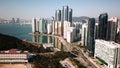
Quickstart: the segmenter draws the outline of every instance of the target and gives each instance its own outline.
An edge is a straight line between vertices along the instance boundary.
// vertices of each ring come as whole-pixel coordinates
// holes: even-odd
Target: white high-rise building
[[[67,31],[67,42],[69,42],[69,43],[73,41],[72,31],[71,33],[71,31]]]
[[[120,68],[120,44],[118,44],[112,41],[107,41],[98,39],[96,40],[95,41],[95,52],[94,57],[98,57],[96,58],[101,59],[105,61],[106,64],[107,62],[108,68]]]
[[[47,32],[47,28],[46,25],[47,21],[45,19],[41,18],[39,19],[33,18],[32,21],[32,32],[34,33],[38,32],[37,33],[41,32],[39,33],[46,33]]]
[[[120,31],[120,20],[118,20],[118,22],[117,33]]]
[[[71,43],[72,41],[73,43],[76,37],[76,28],[74,27],[69,27],[65,28],[67,29],[66,35],[68,36],[66,38],[67,42]]]
[[[55,27],[54,34],[58,34],[58,22],[56,20],[55,25]]]
[[[39,24],[39,19],[36,19],[36,32],[41,32],[39,31],[40,25],[39,27],[40,22]]]
[[[62,21],[58,21],[58,35],[61,35],[62,37],[63,33],[63,22]]]
[[[120,31],[120,22],[118,22],[117,33]]]
[[[52,19],[52,34],[55,34],[55,21],[53,16]]]
[[[81,40],[82,46],[87,46],[87,41],[88,37],[87,34],[88,28],[88,24],[86,23],[85,22],[82,26],[82,39]]]
[[[52,32],[52,23],[48,23],[47,26],[47,34],[51,34]]]
[[[63,34],[64,38],[67,38],[67,29],[68,31],[67,27],[70,27],[70,22],[66,21],[64,21],[63,26],[64,26],[63,29]]]
[[[46,26],[47,20],[43,19],[45,18],[40,18],[39,21],[39,32],[42,33],[47,33],[47,27]]]
[[[32,21],[32,33],[36,32],[36,18],[33,18]]]
[[[70,27],[71,25],[71,23],[67,21],[64,21],[63,25],[64,23],[63,27],[64,26],[63,30],[64,28],[63,33],[64,38],[68,41],[66,42],[70,42],[71,43],[72,41],[73,43],[76,38],[76,28],[74,27]]]

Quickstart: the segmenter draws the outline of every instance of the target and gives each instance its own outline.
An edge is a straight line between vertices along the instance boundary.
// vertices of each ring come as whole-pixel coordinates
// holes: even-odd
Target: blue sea
[[[34,42],[47,43],[54,43],[55,47],[62,49],[64,49],[63,46],[64,48],[63,44],[60,43],[62,42],[57,41],[59,40],[52,37],[46,36],[32,36],[28,34],[32,32],[32,25],[30,24],[21,24],[23,25],[19,24],[0,24],[0,33],[3,34],[13,36],[18,38],[22,40],[22,39],[26,39],[26,40]]]
[[[32,30],[32,28],[31,24],[21,24],[23,25],[19,24],[0,24],[0,33],[3,34],[12,36],[16,37],[20,39],[26,39],[30,41],[32,40],[32,38],[29,34]]]
[[[18,38],[22,40],[25,39],[29,41],[35,42],[48,43],[52,43],[52,37],[44,36],[32,36],[28,34],[32,32],[32,25],[30,24],[21,24],[23,25],[19,24],[0,24],[0,33],[3,34],[13,36]]]

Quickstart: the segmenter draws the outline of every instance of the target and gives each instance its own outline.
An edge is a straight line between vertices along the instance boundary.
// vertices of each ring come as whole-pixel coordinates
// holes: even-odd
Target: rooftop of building
[[[76,64],[76,63],[73,62],[71,58],[67,58],[59,62],[63,65],[63,64],[67,64],[71,66],[69,67],[73,67],[78,68]]]
[[[108,19],[108,21],[117,22],[118,22],[118,18],[116,17],[110,17],[112,18]]]
[[[45,48],[54,47],[53,44],[43,44],[44,49]]]
[[[96,39],[95,42],[99,42],[99,43],[103,44],[112,48],[120,48],[120,44],[116,43],[113,41],[108,41],[100,39]]]
[[[27,54],[29,52],[27,51],[20,51],[16,49],[9,49],[11,50],[1,51],[0,50],[0,54]]]

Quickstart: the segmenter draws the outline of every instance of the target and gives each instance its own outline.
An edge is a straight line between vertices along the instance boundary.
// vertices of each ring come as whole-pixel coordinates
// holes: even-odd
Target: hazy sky
[[[56,8],[57,9],[62,9],[62,6],[67,5],[71,8],[73,9],[73,16],[85,16],[94,17],[98,17],[100,13],[107,12],[109,15],[109,17],[116,16],[120,18],[120,0],[0,0],[0,18],[5,18],[9,19],[13,17],[18,17],[28,19],[30,19],[34,17],[39,17],[52,18],[50,17],[54,16]]]

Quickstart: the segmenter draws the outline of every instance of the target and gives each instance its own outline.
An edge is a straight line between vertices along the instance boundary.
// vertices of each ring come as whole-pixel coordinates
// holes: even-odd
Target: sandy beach
[[[0,64],[0,68],[27,68],[26,64]]]

